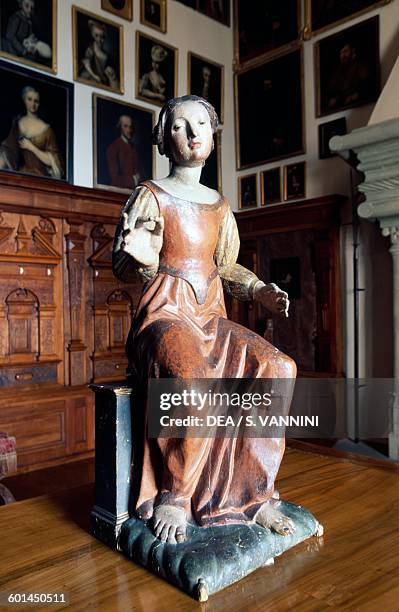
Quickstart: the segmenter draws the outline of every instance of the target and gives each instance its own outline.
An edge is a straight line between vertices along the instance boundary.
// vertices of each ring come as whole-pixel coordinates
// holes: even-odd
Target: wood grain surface
[[[69,601],[68,605],[48,605],[47,610],[55,609],[120,611],[131,610],[146,612],[204,610],[212,612],[261,611],[323,611],[327,610],[370,611],[383,610],[389,612],[399,610],[399,577],[398,564],[399,542],[399,475],[396,471],[336,458],[315,455],[288,448],[280,472],[278,487],[283,498],[308,507],[325,526],[325,536],[321,539],[313,538],[277,558],[274,566],[262,568],[234,585],[211,597],[207,604],[199,604],[180,591],[93,539],[89,533],[89,513],[93,498],[92,484],[76,488],[51,496],[39,497],[0,508],[1,555],[0,572],[0,592],[65,592]],[[30,609],[22,606],[13,606],[10,610]]]

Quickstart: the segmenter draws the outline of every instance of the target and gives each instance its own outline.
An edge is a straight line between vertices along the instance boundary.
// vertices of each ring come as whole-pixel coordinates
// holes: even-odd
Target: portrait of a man
[[[141,23],[148,26],[153,28],[162,32],[166,32],[166,11],[167,9],[166,0],[141,0]]]
[[[55,0],[13,0],[0,3],[1,54],[48,71],[56,72],[56,59],[54,51],[56,44],[56,5]]]
[[[153,117],[152,112],[127,103],[122,103],[113,99],[94,95],[93,103],[94,159],[94,166],[95,186],[121,191],[131,192],[141,180],[151,178],[153,173],[153,154],[151,140]]]
[[[198,5],[197,10],[205,14],[209,17],[222,23],[226,25],[230,25],[230,0],[198,0]]]
[[[118,120],[117,127],[120,131],[120,135],[108,146],[106,155],[107,159],[108,170],[112,185],[119,187],[128,189],[136,187],[139,182],[143,177],[139,162],[138,154],[134,145],[134,125],[131,116],[127,114],[122,114]]]
[[[188,85],[190,94],[197,95],[209,101],[214,107],[218,115],[220,122],[223,123],[224,119],[224,67],[203,57],[190,53],[188,54]]]
[[[379,77],[379,29],[378,16],[348,28],[332,36],[322,39],[316,46],[316,50],[318,85],[318,116],[329,114],[344,109],[362,105],[375,101],[378,96],[380,88]]]

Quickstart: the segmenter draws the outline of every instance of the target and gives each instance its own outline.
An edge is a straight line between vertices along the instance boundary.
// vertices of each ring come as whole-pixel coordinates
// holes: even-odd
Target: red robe
[[[134,145],[125,141],[122,137],[118,137],[107,149],[107,162],[111,185],[118,187],[132,189],[135,187],[140,177],[137,177],[138,180],[134,182],[134,175],[140,174],[138,155]]]

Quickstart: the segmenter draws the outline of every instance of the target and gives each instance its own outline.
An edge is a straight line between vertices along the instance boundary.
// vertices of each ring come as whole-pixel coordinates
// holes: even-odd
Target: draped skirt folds
[[[295,378],[296,367],[293,361],[257,334],[227,319],[221,281],[218,275],[211,283],[204,304],[198,304],[192,287],[185,279],[159,272],[145,287],[127,343],[127,351],[132,368],[136,374],[139,388],[144,390],[149,378],[170,377],[183,379],[208,378]],[[151,518],[154,507],[166,503],[183,507],[189,517],[200,525],[247,522],[252,519],[258,508],[273,496],[275,480],[285,448],[285,438],[218,437],[212,438],[187,437],[183,439],[171,438],[149,439],[146,435],[147,416],[140,405],[135,405],[136,416],[141,423],[135,430],[139,431],[133,470],[135,490],[134,509],[141,518]],[[144,407],[146,402],[143,392]]]

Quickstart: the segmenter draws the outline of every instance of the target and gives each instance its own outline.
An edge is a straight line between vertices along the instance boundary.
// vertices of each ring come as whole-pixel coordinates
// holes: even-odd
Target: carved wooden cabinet
[[[26,470],[87,455],[94,450],[93,399],[88,383],[123,380],[127,364],[124,351],[125,341],[141,289],[139,281],[130,285],[121,284],[113,275],[111,260],[113,236],[125,196],[101,190],[80,188],[42,179],[3,174],[0,178],[0,429],[16,437],[19,469]]]
[[[341,205],[346,198],[334,195],[324,197],[260,208],[237,213],[236,217],[240,235],[241,245],[239,263],[251,269],[266,282],[274,282],[289,293],[290,301],[290,315],[288,319],[272,314],[258,305],[235,301],[229,304],[231,316],[238,322],[255,330],[295,360],[300,374],[307,376],[321,376],[338,377],[343,375],[340,260],[339,238]]]

